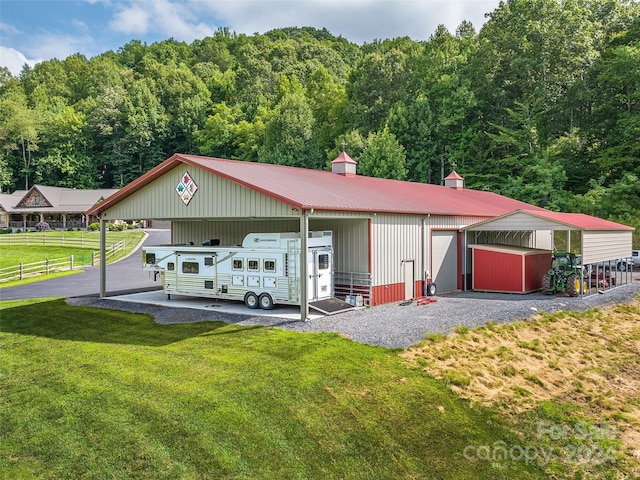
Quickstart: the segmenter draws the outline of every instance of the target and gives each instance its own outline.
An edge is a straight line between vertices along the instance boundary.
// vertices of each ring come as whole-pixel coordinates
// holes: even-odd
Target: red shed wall
[[[542,254],[530,255],[525,256],[525,291],[529,292],[541,289],[542,287],[542,279],[543,277],[551,267],[551,253],[540,253]]]
[[[515,254],[485,250],[473,248],[472,287],[475,290],[495,291],[508,292],[517,292],[519,293],[523,291],[523,256]]]

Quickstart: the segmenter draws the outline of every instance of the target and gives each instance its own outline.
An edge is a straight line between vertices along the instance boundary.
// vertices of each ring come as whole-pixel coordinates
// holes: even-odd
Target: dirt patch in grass
[[[422,342],[402,354],[404,358],[437,378],[444,379],[456,393],[475,402],[504,410],[505,414],[526,412],[549,400],[574,404],[592,420],[615,425],[626,457],[640,469],[640,296],[630,303],[580,313],[564,312],[537,315],[529,320],[503,325],[491,324],[470,330],[462,328],[450,336],[439,335],[429,336]]]

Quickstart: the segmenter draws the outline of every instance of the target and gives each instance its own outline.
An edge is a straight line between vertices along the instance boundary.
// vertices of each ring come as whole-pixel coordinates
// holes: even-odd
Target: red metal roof
[[[529,214],[545,218],[570,226],[583,230],[634,230],[634,228],[621,224],[589,215],[577,213],[570,213],[556,212],[545,210],[538,210],[534,211],[525,211]]]
[[[493,193],[466,189],[456,189],[442,186],[368,177],[359,175],[346,176],[324,171],[269,164],[228,160],[191,155],[175,154],[92,209],[91,214],[98,214],[122,200],[160,176],[182,163],[198,168],[236,183],[297,208],[336,211],[418,214],[495,217],[519,209],[545,212],[543,209]]]

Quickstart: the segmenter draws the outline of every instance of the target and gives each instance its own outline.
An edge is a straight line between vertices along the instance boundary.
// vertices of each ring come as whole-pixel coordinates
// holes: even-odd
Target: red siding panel
[[[473,290],[518,292],[522,292],[523,264],[523,257],[519,255],[507,254],[497,252],[474,249],[473,256]]]
[[[405,290],[405,283],[397,283],[395,284],[381,285],[372,287],[372,294],[371,305],[373,306],[387,303],[391,303],[404,300]]]

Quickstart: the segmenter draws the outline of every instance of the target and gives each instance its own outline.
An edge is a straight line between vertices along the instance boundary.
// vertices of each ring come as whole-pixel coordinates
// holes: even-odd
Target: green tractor
[[[582,268],[576,260],[576,255],[568,252],[554,252],[552,258],[552,265],[550,270],[544,276],[542,280],[542,291],[548,294],[560,292],[567,292],[569,296],[575,297],[581,293],[587,293],[588,287],[588,283],[583,281]]]

